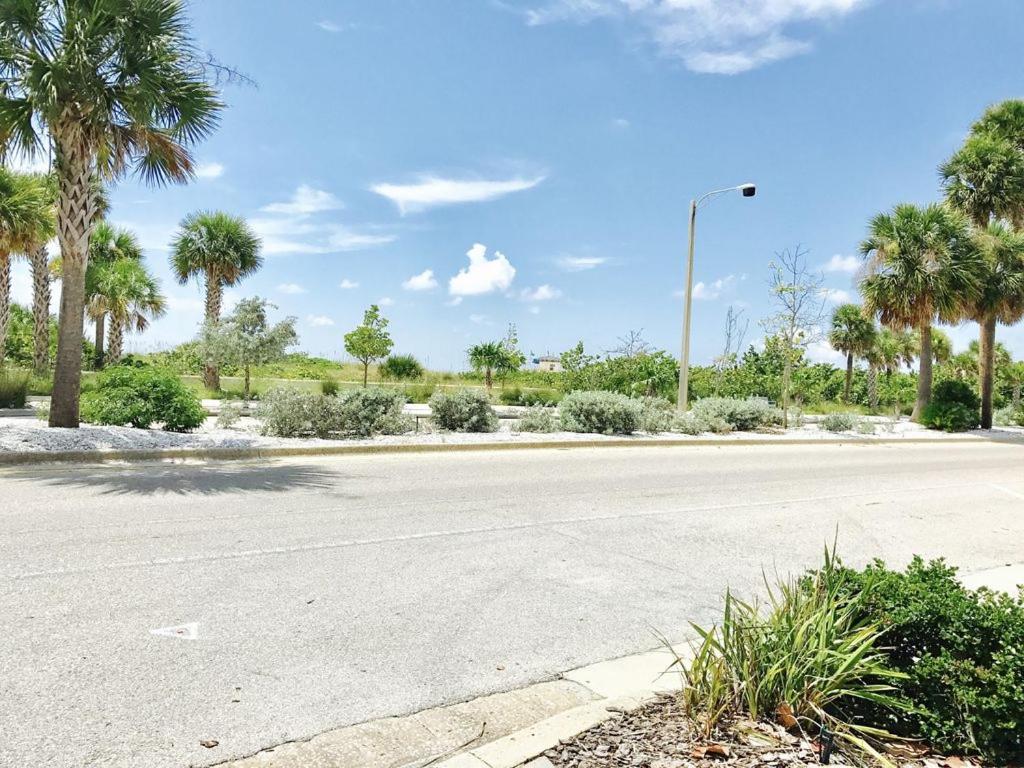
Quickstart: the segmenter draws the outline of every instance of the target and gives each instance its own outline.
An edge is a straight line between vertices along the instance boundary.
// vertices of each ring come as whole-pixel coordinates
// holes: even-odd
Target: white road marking
[[[168,637],[186,640],[198,640],[198,622],[193,622],[185,624],[155,629],[151,629],[150,633],[157,636]]]
[[[883,497],[887,494],[918,493],[929,491],[976,488],[975,482],[890,489],[882,492],[871,490],[845,494],[829,495],[668,509],[577,516],[452,529],[446,529],[382,537],[337,540],[299,545],[206,553],[131,561],[119,561],[79,567],[60,568],[4,574],[6,578],[16,580],[168,565],[174,565],[321,551],[353,547],[398,543],[454,536],[507,532],[559,525],[567,525],[625,519],[657,517],[680,514],[721,511],[837,501],[866,497]]]
[[[989,486],[994,489],[1002,492],[1008,495],[1018,499],[1024,500],[1024,493],[1018,492],[1001,485],[993,483],[989,483]]]

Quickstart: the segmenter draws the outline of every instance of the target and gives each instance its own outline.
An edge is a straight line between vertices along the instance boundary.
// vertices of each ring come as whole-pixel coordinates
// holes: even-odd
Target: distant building
[[[543,356],[532,359],[537,371],[554,372],[559,372],[564,371],[559,356]]]

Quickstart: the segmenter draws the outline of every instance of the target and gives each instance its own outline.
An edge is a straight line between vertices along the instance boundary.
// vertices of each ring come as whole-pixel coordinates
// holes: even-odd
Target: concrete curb
[[[526,450],[586,448],[659,447],[695,447],[847,445],[886,445],[972,443],[993,442],[981,436],[968,435],[954,438],[861,438],[846,436],[835,439],[808,439],[750,438],[722,439],[706,438],[667,440],[615,438],[604,440],[559,440],[512,443],[383,444],[379,445],[226,448],[143,449],[124,450],[0,452],[0,466],[52,463],[100,463],[109,461],[134,462],[195,459],[216,461],[269,459],[274,458],[416,453],[507,451]],[[1024,444],[1020,441],[998,441],[1008,444]]]

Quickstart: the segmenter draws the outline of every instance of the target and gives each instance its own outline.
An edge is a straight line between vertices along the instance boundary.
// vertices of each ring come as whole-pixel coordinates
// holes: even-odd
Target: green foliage
[[[198,398],[174,374],[149,367],[116,366],[107,370],[98,377],[95,389],[83,395],[81,403],[81,417],[83,421],[96,424],[121,426],[128,425],[138,428],[149,428],[153,422],[162,422],[164,431],[185,432],[198,428],[205,421],[205,412]]]
[[[561,424],[557,409],[537,405],[530,408],[519,417],[518,424],[518,429],[523,432],[540,433],[552,433],[561,430]]]
[[[379,434],[399,434],[411,431],[416,426],[412,419],[403,415],[403,408],[406,402],[405,396],[401,392],[380,388],[350,390],[339,397],[341,429],[345,434],[367,437]]]
[[[999,426],[1024,426],[1024,409],[1015,410],[1012,406],[1006,406],[995,411],[994,416],[994,423]]]
[[[312,431],[310,401],[317,397],[324,397],[286,387],[280,387],[269,390],[261,399],[258,414],[262,423],[261,432],[265,434],[280,437],[297,437],[308,434]]]
[[[585,354],[582,343],[562,355],[563,375],[563,388],[567,391],[607,391],[633,396],[659,396],[674,401],[678,379],[678,362],[664,351],[644,352],[628,356],[610,357],[603,359]]]
[[[532,406],[539,405],[546,406],[555,405],[561,400],[562,394],[554,390],[524,390],[517,387],[511,387],[500,390],[499,397],[500,402],[507,405]]]
[[[381,314],[379,306],[375,304],[370,306],[364,314],[363,323],[344,337],[345,350],[363,365],[364,381],[364,387],[367,382],[368,368],[370,363],[388,355],[393,346],[393,342],[387,330],[388,320]]]
[[[921,423],[931,429],[953,432],[960,432],[976,428],[980,422],[979,411],[980,403],[977,395],[971,387],[962,381],[952,380],[944,380],[935,385],[931,402],[922,412]]]
[[[4,348],[4,359],[6,363],[21,368],[31,368],[33,364],[34,341],[33,336],[34,321],[30,310],[18,304],[12,304],[10,308],[10,317],[7,336],[3,342]],[[49,359],[55,359],[57,344],[57,322],[52,316],[48,321]],[[82,348],[82,360],[83,368],[91,368],[94,356],[94,345],[83,337]]]
[[[563,429],[573,432],[607,434],[631,434],[642,428],[643,420],[643,407],[640,401],[615,392],[582,391],[568,393],[561,401],[559,409]]]
[[[427,403],[436,390],[436,385],[432,383],[427,383],[423,384],[417,384],[409,385],[404,388],[404,392],[409,403]]]
[[[27,371],[21,371],[8,368],[0,367],[0,408],[23,408],[27,401],[28,388],[31,376]]]
[[[853,430],[857,422],[853,414],[845,412],[833,412],[826,415],[821,423],[823,429],[829,432],[845,432]]]
[[[692,405],[692,411],[696,417],[708,423],[718,420],[725,421],[736,431],[752,431],[777,426],[782,423],[782,412],[766,400],[757,398],[742,399],[732,398],[711,398],[702,398]]]
[[[469,390],[459,390],[452,393],[441,391],[434,393],[429,400],[433,423],[441,430],[464,432],[496,432],[499,425],[499,420],[486,394],[482,392]]]
[[[320,388],[321,394],[330,396],[331,395],[337,395],[340,390],[340,385],[336,380],[328,378],[320,380]]]
[[[404,381],[420,379],[424,374],[424,368],[414,356],[409,354],[402,355],[389,355],[379,367],[378,372],[382,380],[393,380]]]
[[[719,720],[737,714],[754,720],[773,716],[784,704],[805,730],[813,733],[824,724],[842,740],[860,750],[873,752],[872,742],[885,735],[870,726],[845,718],[844,713],[862,701],[882,709],[904,710],[906,706],[894,695],[899,673],[889,669],[881,627],[865,618],[859,598],[844,589],[842,580],[835,577],[835,562],[829,553],[823,568],[809,578],[779,581],[773,586],[765,579],[768,590],[768,605],[744,602],[727,591],[721,620],[709,629],[693,625],[698,634],[692,660],[676,659],[684,678],[683,700],[690,714],[705,726],[708,737]]]
[[[954,403],[962,405],[969,409],[976,410],[981,406],[978,396],[972,387],[961,381],[945,380],[937,383],[933,389],[932,400],[939,403]]]
[[[351,390],[335,396],[312,393],[285,387],[271,389],[262,399],[259,410],[263,433],[280,437],[298,437],[312,435],[322,438],[334,436],[369,437],[381,434],[400,434],[411,430],[414,426],[411,420],[401,414],[406,398],[399,392],[381,388]]]
[[[671,431],[676,424],[677,416],[674,404],[663,398],[657,397],[646,397],[641,400],[642,411],[641,416],[641,430],[650,434],[656,434]]]
[[[894,713],[880,708],[870,701],[861,702],[857,715],[903,736],[923,738],[936,750],[944,754],[976,754],[995,764],[1019,764],[1024,758],[1024,638],[1024,597],[965,589],[956,578],[956,570],[940,560],[927,563],[917,556],[904,571],[891,571],[879,560],[861,571],[844,569],[829,574],[829,579],[856,602],[861,619],[882,626],[889,664],[906,676],[896,682],[899,695],[913,703],[913,710]]]
[[[242,404],[237,401],[226,401],[221,403],[216,422],[216,426],[221,429],[229,429],[236,425],[241,418],[242,412]]]

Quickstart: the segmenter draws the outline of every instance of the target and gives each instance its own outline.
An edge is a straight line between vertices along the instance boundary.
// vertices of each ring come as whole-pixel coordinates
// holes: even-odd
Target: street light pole
[[[703,203],[713,197],[727,192],[740,191],[744,197],[753,197],[757,193],[755,184],[748,183],[737,186],[710,192],[690,202],[689,235],[682,341],[677,401],[677,409],[681,412],[686,412],[688,408],[690,341],[692,301],[696,214],[698,207]]]

